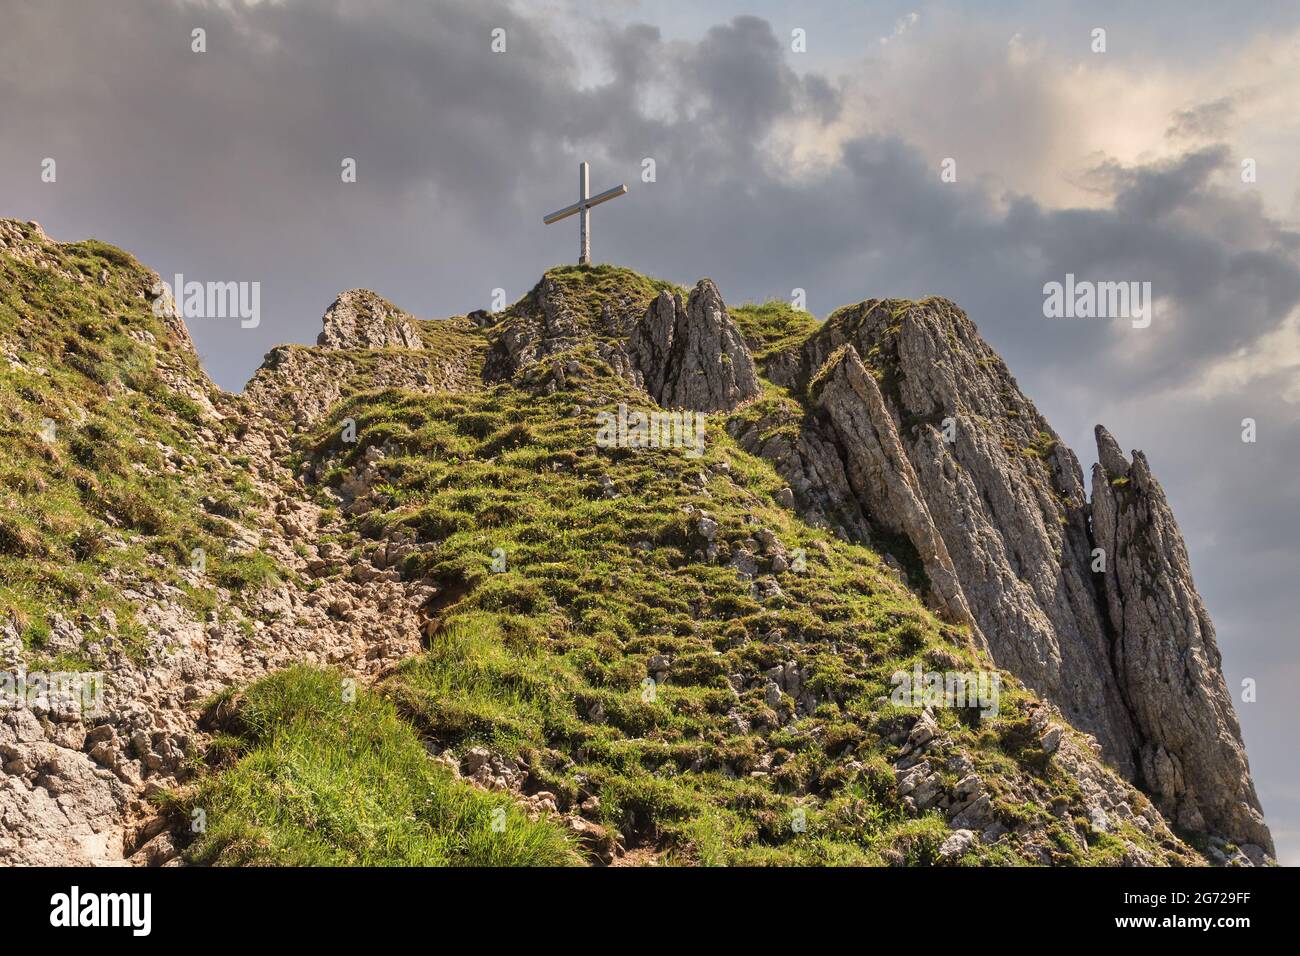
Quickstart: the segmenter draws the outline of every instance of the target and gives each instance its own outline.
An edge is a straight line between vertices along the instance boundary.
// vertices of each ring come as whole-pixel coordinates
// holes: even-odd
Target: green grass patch
[[[410,725],[400,719],[391,703],[371,691],[356,688],[354,698],[337,672],[300,667],[271,676],[251,686],[226,718],[239,729],[218,739],[223,753],[239,753],[230,769],[206,779],[176,807],[190,819],[201,809],[206,827],[185,853],[191,862],[222,865],[507,866],[550,866],[577,863],[578,855],[568,838],[550,821],[531,822],[508,797],[476,791],[433,760]]]

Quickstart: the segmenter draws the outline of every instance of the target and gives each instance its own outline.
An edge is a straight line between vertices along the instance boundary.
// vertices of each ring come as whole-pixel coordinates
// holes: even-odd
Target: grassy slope
[[[110,609],[117,619],[116,636],[130,646],[147,640],[131,606],[110,581],[117,575],[174,580],[194,548],[204,547],[213,579],[228,586],[259,580],[274,572],[260,555],[227,553],[228,518],[257,502],[240,468],[214,469],[210,449],[217,423],[196,400],[167,385],[167,379],[181,379],[214,398],[195,357],[151,309],[147,295],[154,279],[122,250],[93,241],[42,247],[53,262],[35,266],[8,252],[0,252],[0,339],[9,358],[0,362],[0,404],[4,409],[0,477],[0,610],[21,632],[31,667],[40,666],[53,615],[79,616],[84,631],[103,637],[101,610]],[[64,654],[60,667],[82,666],[79,653]],[[196,608],[209,603],[210,595],[193,593]],[[46,440],[46,419],[54,424],[53,441]]]
[[[186,806],[203,806],[210,822],[189,850],[190,858],[199,863],[298,865],[564,865],[578,862],[577,852],[559,829],[544,822],[530,822],[506,796],[485,794],[453,779],[449,769],[433,761],[390,702],[366,689],[347,694],[340,674],[299,667],[259,681],[234,708],[233,694],[221,703],[238,716],[240,734],[218,737],[214,750],[233,769],[205,779]]]
[[[757,364],[762,367],[766,360],[779,353],[799,345],[821,325],[807,310],[797,310],[782,300],[773,300],[766,303],[758,304],[749,303],[737,306],[729,306],[728,311],[745,337]]]
[[[237,419],[215,416],[184,390],[220,405],[233,402],[208,383],[193,352],[149,307],[153,276],[125,252],[98,242],[40,245],[30,226],[21,227],[42,259],[34,264],[10,250],[0,251],[0,398],[4,452],[0,460],[0,614],[21,633],[29,669],[91,667],[82,648],[47,654],[45,646],[56,617],[74,620],[89,642],[119,640],[132,652],[151,640],[122,591],[144,578],[181,584],[196,613],[220,613],[212,587],[191,587],[179,578],[196,546],[205,549],[210,582],[249,592],[282,573],[264,554],[230,548],[231,521],[264,504],[246,479],[247,462],[216,454],[221,429],[238,427]],[[338,676],[302,668],[262,681],[241,700],[239,733],[218,736],[211,756],[235,770],[206,776],[191,798],[213,809],[214,827],[190,849],[196,859],[227,862],[554,865],[578,860],[569,838],[552,824],[529,822],[506,798],[483,795],[430,761],[419,737],[385,700],[365,690],[345,706]],[[448,326],[427,331],[430,348],[465,346],[467,330]],[[507,810],[502,834],[490,829],[496,808]],[[117,619],[111,632],[99,615],[106,609]],[[47,440],[46,419],[54,423],[53,440]]]
[[[335,459],[331,482],[341,482],[370,445],[388,445],[378,508],[361,520],[353,544],[402,527],[439,546],[409,559],[405,572],[442,581],[455,600],[436,611],[425,655],[408,662],[378,688],[421,738],[459,751],[479,743],[528,763],[534,788],[553,791],[562,807],[599,795],[602,822],[621,831],[629,845],[653,845],[675,863],[930,863],[948,831],[940,815],[910,817],[894,796],[890,738],[911,718],[885,702],[891,673],[920,661],[927,670],[980,667],[964,633],[941,624],[889,574],[875,554],[810,528],[772,502],[781,482],[767,463],[744,454],[713,420],[703,460],[669,450],[596,448],[596,409],[645,402],[584,347],[567,354],[582,367],[553,395],[536,384],[546,369],[524,370],[516,384],[465,395],[415,395],[389,390],[343,403],[309,440],[303,452]],[[1037,746],[1022,706],[1029,700],[1006,675],[1001,715],[977,721],[949,710],[936,715],[952,742],[972,755],[1006,822],[1035,818],[1048,828],[1059,863],[1104,863],[1118,858],[1119,842],[1104,834],[1081,846],[1044,809],[1051,795],[1064,799],[1068,817],[1083,814],[1081,795]],[[761,526],[807,556],[807,570],[779,576],[784,597],[762,598],[732,569],[703,560],[686,506],[706,509],[721,525],[719,539],[736,545]],[[735,695],[727,675],[755,676],[789,660],[808,670],[821,704],[811,717],[776,721],[759,686]],[[776,345],[803,335],[803,316],[789,331],[762,309],[741,319],[750,334]],[[966,862],[1018,862],[1014,842],[975,848]],[[648,697],[644,682],[654,654],[671,657],[670,677]],[[259,817],[258,804],[230,799],[219,805],[237,822]],[[273,860],[274,855],[242,855],[209,839],[205,858]],[[356,418],[360,441],[339,445],[337,420]],[[292,840],[292,831],[270,824],[270,845]],[[1150,840],[1133,830],[1124,836],[1158,854]],[[504,551],[506,571],[491,571],[493,556]],[[805,832],[792,826],[796,809],[806,816]],[[602,477],[612,480],[617,497],[604,495]]]

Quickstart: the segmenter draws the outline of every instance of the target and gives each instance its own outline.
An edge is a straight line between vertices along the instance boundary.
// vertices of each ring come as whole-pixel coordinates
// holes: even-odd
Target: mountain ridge
[[[1101,466],[1107,553],[1125,567],[1123,582],[1089,573],[1092,516],[1079,467],[959,309],[944,301],[867,300],[816,325],[776,305],[729,309],[709,279],[689,291],[610,267],[560,267],[504,312],[422,322],[363,289],[341,295],[327,312],[318,346],[278,346],[238,397],[197,379],[179,384],[200,395],[197,429],[228,422],[216,471],[250,469],[255,478],[224,508],[281,570],[223,589],[192,570],[180,584],[209,596],[201,618],[179,608],[172,629],[206,648],[178,670],[207,671],[169,707],[160,742],[119,718],[84,729],[0,728],[4,819],[24,819],[55,859],[77,859],[77,850],[43,829],[37,791],[84,795],[81,825],[121,816],[122,861],[340,861],[343,851],[272,805],[247,803],[258,761],[299,759],[326,729],[269,703],[330,685],[289,665],[308,659],[361,676],[366,712],[411,766],[413,743],[436,755],[435,803],[467,807],[495,792],[519,841],[506,861],[665,859],[681,862],[1193,862],[1202,857],[1169,829],[1165,816],[1212,862],[1265,862],[1271,850],[1222,678],[1211,625],[1195,594],[1178,530],[1144,461]],[[1118,645],[1119,674],[1165,669],[1183,648],[1180,627],[1128,611],[1133,586],[1198,621],[1195,684],[1211,702],[1181,726],[1154,700],[1135,708],[1119,678],[1106,680]],[[591,443],[597,406],[620,402],[708,413],[710,450],[700,462],[648,449],[599,450]],[[1006,715],[981,720],[951,708],[898,709],[888,702],[889,676],[916,663],[974,672],[989,655],[1007,677]],[[4,255],[29,270],[67,271],[78,288],[125,262],[97,257],[78,283],[61,248],[22,224],[6,224]],[[422,817],[416,843],[441,863],[504,849],[479,835],[467,844]],[[1154,516],[1173,558],[1139,582],[1123,555],[1151,549],[1140,522],[1118,520],[1136,508]],[[681,589],[695,596],[651,614],[634,599],[600,593],[598,567],[656,602]],[[182,824],[205,806],[222,821],[198,836]],[[114,306],[130,327],[148,301],[136,293]],[[99,857],[112,859],[111,839],[86,835]],[[970,555],[998,570],[991,588]],[[947,417],[956,419],[955,443],[941,438]],[[553,564],[578,567],[577,588]],[[1148,787],[1154,806],[1120,778]],[[811,571],[790,571],[799,550]],[[411,798],[385,790],[380,805]]]

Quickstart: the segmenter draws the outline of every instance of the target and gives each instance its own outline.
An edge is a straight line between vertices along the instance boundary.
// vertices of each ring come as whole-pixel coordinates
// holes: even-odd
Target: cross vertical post
[[[579,265],[590,264],[590,207],[587,202],[590,197],[589,184],[589,164],[584,161],[580,163],[580,200],[581,204],[580,219],[580,246]]]

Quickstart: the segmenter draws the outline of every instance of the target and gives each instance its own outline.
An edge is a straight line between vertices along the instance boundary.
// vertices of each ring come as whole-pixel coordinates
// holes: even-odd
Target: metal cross
[[[590,209],[596,205],[623,195],[628,191],[625,183],[594,196],[589,196],[589,165],[585,162],[580,162],[580,201],[544,217],[544,224],[551,224],[575,214],[580,215],[580,249],[579,264],[591,264],[590,242]]]

